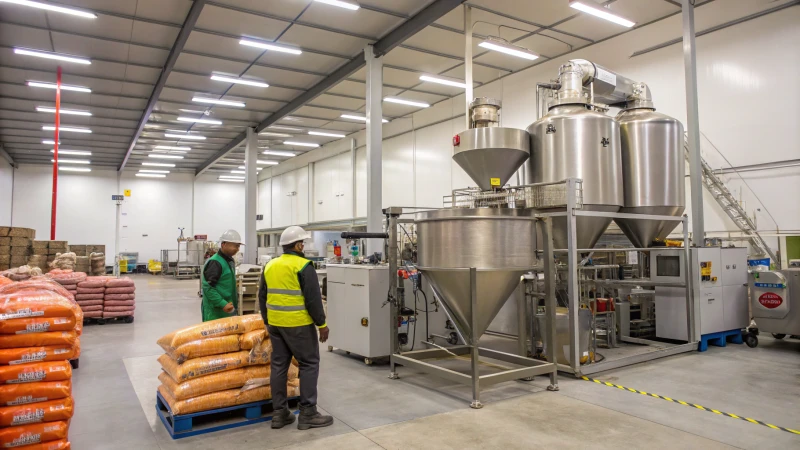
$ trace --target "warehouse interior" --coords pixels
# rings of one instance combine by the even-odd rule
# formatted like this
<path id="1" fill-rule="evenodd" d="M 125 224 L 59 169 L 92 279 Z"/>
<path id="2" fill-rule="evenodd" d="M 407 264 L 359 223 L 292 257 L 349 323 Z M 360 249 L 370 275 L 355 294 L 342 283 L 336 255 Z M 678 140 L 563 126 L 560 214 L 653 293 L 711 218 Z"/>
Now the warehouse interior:
<path id="1" fill-rule="evenodd" d="M 800 67 L 800 0 L 789 0 L 0 0 L 0 444 L 21 449 L 476 448 L 608 448 L 645 443 L 652 448 L 794 448 L 800 444 L 798 357 L 800 353 L 800 143 L 797 72 Z M 333 426 L 273 429 L 270 376 L 273 345 L 257 299 L 271 263 L 286 260 L 283 236 L 298 226 L 308 233 L 302 253 L 319 283 L 330 337 L 320 344 L 318 412 L 333 416 Z M 233 311 L 207 320 L 209 261 L 218 261 L 229 242 L 243 244 L 231 259 Z M 289 408 L 301 418 L 305 364 L 288 372 Z M 212 339 L 228 342 L 225 350 L 206 350 Z"/>

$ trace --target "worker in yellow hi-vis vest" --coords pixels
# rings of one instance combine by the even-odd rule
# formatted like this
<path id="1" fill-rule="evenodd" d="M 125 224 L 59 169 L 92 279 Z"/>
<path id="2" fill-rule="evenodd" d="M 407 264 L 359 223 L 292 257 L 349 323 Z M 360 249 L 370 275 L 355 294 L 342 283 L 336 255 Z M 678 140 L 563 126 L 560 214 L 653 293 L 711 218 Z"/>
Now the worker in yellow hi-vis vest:
<path id="1" fill-rule="evenodd" d="M 300 395 L 300 410 L 298 429 L 305 430 L 311 428 L 331 426 L 334 418 L 317 413 L 317 386 L 320 358 L 318 342 L 326 342 L 329 334 L 317 275 L 313 265 L 304 255 L 304 240 L 312 237 L 302 227 L 290 226 L 281 234 L 280 243 L 284 253 L 266 264 L 259 288 L 258 297 L 261 314 L 268 329 L 272 345 L 270 382 L 274 412 L 271 428 L 281 428 L 294 422 L 295 417 L 287 408 L 287 373 L 293 356 L 299 363 Z"/>

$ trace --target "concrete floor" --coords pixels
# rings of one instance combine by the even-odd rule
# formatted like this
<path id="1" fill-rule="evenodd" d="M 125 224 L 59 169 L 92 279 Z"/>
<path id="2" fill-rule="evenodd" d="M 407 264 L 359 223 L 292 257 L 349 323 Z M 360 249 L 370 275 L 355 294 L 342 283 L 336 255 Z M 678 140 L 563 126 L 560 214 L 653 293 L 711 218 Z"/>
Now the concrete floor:
<path id="1" fill-rule="evenodd" d="M 651 448 L 800 448 L 800 436 L 618 389 L 561 376 L 559 393 L 545 391 L 548 381 L 544 376 L 530 382 L 510 382 L 493 386 L 482 393 L 483 410 L 469 409 L 470 389 L 400 368 L 401 380 L 388 380 L 386 366 L 365 366 L 361 360 L 338 352 L 322 354 L 319 407 L 337 418 L 333 427 L 302 432 L 295 429 L 271 430 L 266 423 L 173 441 L 155 415 L 155 393 L 159 368 L 156 359 L 161 353 L 155 339 L 168 332 L 200 321 L 200 307 L 196 281 L 181 281 L 141 274 L 134 277 L 137 285 L 136 321 L 132 324 L 115 323 L 84 327 L 80 370 L 73 372 L 76 413 L 69 430 L 73 448 L 80 450 L 232 449 L 295 448 L 311 449 L 504 448 L 618 448 L 623 445 Z M 800 364 L 800 340 L 777 341 L 762 335 L 758 349 L 735 345 L 724 348 L 712 347 L 707 353 L 691 353 L 599 374 L 595 378 L 795 429 L 800 429 Z"/>

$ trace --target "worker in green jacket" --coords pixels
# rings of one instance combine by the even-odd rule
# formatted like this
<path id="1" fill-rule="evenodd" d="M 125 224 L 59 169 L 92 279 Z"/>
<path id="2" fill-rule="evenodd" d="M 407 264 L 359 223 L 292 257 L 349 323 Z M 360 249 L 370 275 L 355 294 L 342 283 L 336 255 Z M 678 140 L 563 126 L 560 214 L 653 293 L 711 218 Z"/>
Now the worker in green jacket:
<path id="1" fill-rule="evenodd" d="M 234 230 L 228 230 L 222 234 L 219 241 L 220 245 L 219 251 L 206 261 L 201 275 L 202 279 L 202 318 L 203 322 L 229 317 L 236 314 L 236 306 L 238 299 L 236 290 L 235 265 L 233 258 L 239 251 L 242 242 L 240 234 Z"/>

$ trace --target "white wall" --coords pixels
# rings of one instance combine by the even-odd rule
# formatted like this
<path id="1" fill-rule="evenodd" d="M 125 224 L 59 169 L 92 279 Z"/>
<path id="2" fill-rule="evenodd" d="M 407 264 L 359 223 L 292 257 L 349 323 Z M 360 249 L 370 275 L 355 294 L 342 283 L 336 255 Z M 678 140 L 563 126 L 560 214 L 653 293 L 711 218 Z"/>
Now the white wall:
<path id="1" fill-rule="evenodd" d="M 11 224 L 12 198 L 14 170 L 6 160 L 0 157 L 0 224 Z"/>
<path id="2" fill-rule="evenodd" d="M 216 175 L 203 175 L 195 182 L 194 197 L 194 234 L 207 234 L 209 239 L 216 241 L 223 232 L 229 229 L 235 229 L 243 235 L 245 219 L 244 215 L 245 203 L 245 190 L 244 183 L 222 182 L 216 179 Z"/>

